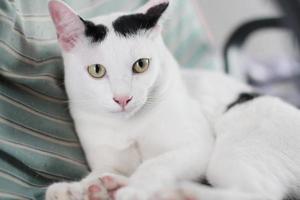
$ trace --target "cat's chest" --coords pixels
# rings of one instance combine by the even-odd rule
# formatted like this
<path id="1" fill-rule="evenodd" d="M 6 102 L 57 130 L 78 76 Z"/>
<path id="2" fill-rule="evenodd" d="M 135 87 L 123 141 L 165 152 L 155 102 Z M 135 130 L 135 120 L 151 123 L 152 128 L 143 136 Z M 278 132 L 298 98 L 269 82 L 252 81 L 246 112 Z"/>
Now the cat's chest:
<path id="1" fill-rule="evenodd" d="M 204 126 L 200 122 L 198 117 L 192 117 L 191 113 L 173 109 L 171 111 L 165 112 L 158 112 L 136 121 L 133 121 L 120 124 L 102 124 L 100 119 L 98 122 L 93 122 L 87 118 L 84 120 L 76 121 L 76 125 L 79 135 L 81 141 L 89 162 L 91 166 L 95 166 L 97 167 L 103 164 L 103 162 L 96 162 L 100 157 L 107 158 L 111 158 L 112 166 L 117 168 L 122 166 L 122 168 L 126 167 L 126 174 L 131 172 L 144 161 L 158 156 L 186 145 L 201 139 L 201 130 L 198 128 Z"/>
<path id="2" fill-rule="evenodd" d="M 188 120 L 178 119 L 180 120 L 170 120 L 167 118 L 159 118 L 151 123 L 148 123 L 136 138 L 137 143 L 143 160 L 151 159 L 152 158 L 173 150 L 175 150 L 189 143 L 195 142 L 195 140 L 200 140 L 200 135 L 197 131 L 197 129 L 192 128 L 192 127 Z"/>
<path id="3" fill-rule="evenodd" d="M 187 131 L 187 126 L 184 122 L 184 120 L 180 120 L 176 124 L 169 116 L 167 119 L 161 116 L 163 118 L 154 118 L 142 124 L 137 124 L 133 123 L 124 125 L 108 126 L 95 123 L 88 125 L 81 124 L 78 128 L 79 136 L 86 154 L 94 158 L 96 155 L 89 152 L 103 152 L 103 147 L 109 147 L 110 151 L 113 152 L 123 158 L 135 157 L 135 160 L 146 160 L 178 147 L 191 138 L 186 134 L 182 134 Z"/>

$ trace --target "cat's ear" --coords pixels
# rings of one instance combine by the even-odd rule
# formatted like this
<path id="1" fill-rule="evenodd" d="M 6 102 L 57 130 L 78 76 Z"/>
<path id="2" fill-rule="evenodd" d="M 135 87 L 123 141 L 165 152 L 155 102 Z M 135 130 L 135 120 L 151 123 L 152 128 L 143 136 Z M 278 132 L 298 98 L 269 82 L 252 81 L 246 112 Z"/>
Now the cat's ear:
<path id="1" fill-rule="evenodd" d="M 146 14 L 147 13 L 155 15 L 160 18 L 167 9 L 170 3 L 170 0 L 148 0 L 148 2 L 137 10 L 137 12 Z"/>
<path id="2" fill-rule="evenodd" d="M 48 5 L 51 16 L 56 28 L 58 40 L 63 50 L 68 51 L 72 50 L 74 48 L 80 37 L 84 32 L 85 28 L 84 24 L 81 20 L 80 18 L 69 6 L 62 2 L 58 0 L 51 0 Z"/>
<path id="3" fill-rule="evenodd" d="M 157 31 L 156 32 L 161 30 L 162 24 L 164 20 L 163 20 L 166 13 L 171 2 L 171 0 L 149 0 L 147 3 L 137 10 L 138 13 L 142 13 L 150 19 L 151 19 L 156 22 L 155 25 L 155 27 L 153 27 L 153 31 Z"/>

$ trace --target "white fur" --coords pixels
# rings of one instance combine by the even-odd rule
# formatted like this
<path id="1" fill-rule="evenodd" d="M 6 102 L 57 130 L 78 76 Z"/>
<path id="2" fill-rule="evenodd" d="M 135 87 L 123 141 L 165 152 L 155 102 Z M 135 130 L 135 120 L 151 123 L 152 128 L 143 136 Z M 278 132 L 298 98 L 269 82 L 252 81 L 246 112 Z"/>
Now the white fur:
<path id="1" fill-rule="evenodd" d="M 100 177 L 111 176 L 116 184 L 126 182 L 127 186 L 119 190 L 116 195 L 116 200 L 128 200 L 169 199 L 168 195 L 158 193 L 168 188 L 174 188 L 170 193 L 180 199 L 185 199 L 190 195 L 206 200 L 213 199 L 280 199 L 288 192 L 289 186 L 294 186 L 299 180 L 299 169 L 300 163 L 299 154 L 300 130 L 300 115 L 297 110 L 274 98 L 266 97 L 236 107 L 224 114 L 227 105 L 237 98 L 239 92 L 252 91 L 248 87 L 220 74 L 198 70 L 180 70 L 177 63 L 163 43 L 160 33 L 155 28 L 154 31 L 142 32 L 135 37 L 123 38 L 112 30 L 112 21 L 122 14 L 118 13 L 94 19 L 95 24 L 105 24 L 110 30 L 105 40 L 98 44 L 92 44 L 83 34 L 79 36 L 75 47 L 69 51 L 62 48 L 65 65 L 65 82 L 70 102 L 71 113 L 75 121 L 76 129 L 93 173 L 79 183 L 58 183 L 49 188 L 46 195 L 46 200 L 59 199 L 79 199 L 88 198 L 87 188 Z M 152 58 L 149 70 L 143 74 L 132 74 L 132 63 L 141 58 Z M 99 80 L 93 79 L 87 72 L 87 65 L 100 64 L 106 66 L 107 76 Z M 193 181 L 205 175 L 218 189 L 204 188 L 189 184 L 176 185 L 181 181 Z M 115 95 L 134 96 L 125 112 L 112 100 Z M 99 183 L 103 189 L 110 190 L 105 183 Z M 102 199 L 108 199 L 108 193 L 102 194 Z M 154 3 L 166 2 L 162 0 Z"/>
<path id="2" fill-rule="evenodd" d="M 297 109 L 273 97 L 261 97 L 248 103 L 236 107 L 216 120 L 214 128 L 217 134 L 215 147 L 207 172 L 207 179 L 213 184 L 214 188 L 210 188 L 186 182 L 180 184 L 175 187 L 163 190 L 159 192 L 158 200 L 185 200 L 189 199 L 222 200 L 283 200 L 289 196 L 299 198 L 300 180 L 300 138 L 299 134 L 300 130 L 300 114 Z"/>

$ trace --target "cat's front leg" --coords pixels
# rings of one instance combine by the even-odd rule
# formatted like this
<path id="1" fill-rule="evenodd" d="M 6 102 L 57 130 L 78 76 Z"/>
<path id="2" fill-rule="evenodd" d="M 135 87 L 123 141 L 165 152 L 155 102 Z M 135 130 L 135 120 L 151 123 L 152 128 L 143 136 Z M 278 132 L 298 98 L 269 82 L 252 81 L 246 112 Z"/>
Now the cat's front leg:
<path id="1" fill-rule="evenodd" d="M 67 183 L 66 182 L 62 183 L 57 183 L 52 185 L 47 189 L 46 196 L 45 200 L 114 200 L 116 191 L 128 184 L 128 178 L 124 176 L 113 174 L 102 174 L 101 176 L 96 173 L 91 173 L 88 177 L 79 182 Z"/>
<path id="2" fill-rule="evenodd" d="M 265 194 L 259 191 L 252 191 L 254 192 L 240 190 L 235 188 L 229 189 L 212 188 L 194 183 L 183 183 L 171 189 L 165 189 L 153 196 L 150 200 L 280 200 L 284 199 L 281 195 L 277 195 L 278 191 L 273 190 L 274 194 Z"/>
<path id="3" fill-rule="evenodd" d="M 121 144 L 117 145 L 112 143 L 117 141 L 108 137 L 106 144 L 98 145 L 99 141 L 105 142 L 105 138 L 103 138 L 96 140 L 92 138 L 85 138 L 81 140 L 84 146 L 89 165 L 93 172 L 81 181 L 73 183 L 58 183 L 49 187 L 46 194 L 46 200 L 109 200 L 113 200 L 116 191 L 123 186 L 127 185 L 128 179 L 127 177 L 123 175 L 130 174 L 140 162 L 139 154 L 136 152 L 134 143 L 129 143 L 122 146 Z M 106 133 L 102 132 L 102 137 Z M 120 173 L 124 174 L 120 175 Z"/>
<path id="4" fill-rule="evenodd" d="M 204 144 L 204 142 L 202 147 L 201 144 L 197 144 L 187 145 L 176 150 L 170 151 L 150 160 L 144 162 L 130 178 L 128 186 L 121 189 L 117 192 L 116 196 L 116 200 L 148 200 L 155 194 L 159 191 L 168 186 L 172 186 L 179 180 L 194 180 L 201 177 L 205 172 L 211 151 L 211 148 L 209 144 Z"/>

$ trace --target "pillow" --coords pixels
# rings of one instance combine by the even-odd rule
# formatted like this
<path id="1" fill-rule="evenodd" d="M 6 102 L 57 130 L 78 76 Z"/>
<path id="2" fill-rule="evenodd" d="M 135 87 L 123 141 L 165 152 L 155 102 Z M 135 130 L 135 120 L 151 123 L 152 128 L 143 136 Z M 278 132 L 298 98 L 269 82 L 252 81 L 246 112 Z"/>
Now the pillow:
<path id="1" fill-rule="evenodd" d="M 63 75 L 63 65 L 56 39 L 55 31 L 47 9 L 48 0 L 1 0 L 0 5 L 0 199 L 42 199 L 46 187 L 53 182 L 64 180 L 79 180 L 89 172 L 88 168 L 68 111 L 68 100 L 64 90 Z M 195 67 L 201 65 L 207 68 L 212 68 L 211 64 L 203 63 L 204 57 L 211 54 L 212 50 L 205 30 L 201 27 L 192 4 L 188 1 L 175 0 L 171 16 L 172 19 L 167 22 L 164 34 L 167 44 L 183 66 Z M 83 0 L 79 1 L 64 0 L 84 17 L 88 18 L 114 11 L 133 9 L 143 4 L 146 0 Z"/>

